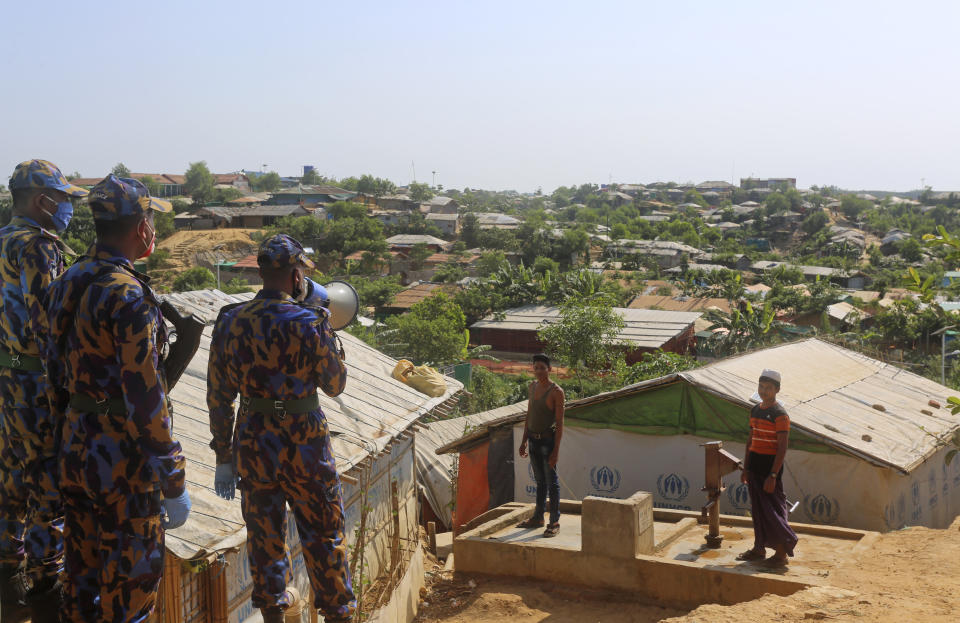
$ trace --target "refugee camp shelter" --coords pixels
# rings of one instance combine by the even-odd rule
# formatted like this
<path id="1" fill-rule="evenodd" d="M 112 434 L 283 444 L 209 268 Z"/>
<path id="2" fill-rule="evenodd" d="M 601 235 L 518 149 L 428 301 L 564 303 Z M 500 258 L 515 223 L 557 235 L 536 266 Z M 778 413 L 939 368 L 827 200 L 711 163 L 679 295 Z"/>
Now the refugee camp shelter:
<path id="1" fill-rule="evenodd" d="M 340 332 L 349 373 L 344 393 L 334 399 L 320 393 L 321 404 L 326 417 L 339 472 L 346 475 L 343 485 L 347 538 L 355 581 L 363 574 L 356 586 L 368 588 L 384 569 L 392 569 L 394 564 L 405 564 L 408 572 L 395 591 L 415 606 L 423 576 L 421 551 L 417 545 L 417 491 L 415 469 L 414 424 L 424 416 L 442 417 L 450 413 L 462 390 L 462 384 L 447 377 L 447 390 L 441 397 L 430 397 L 392 378 L 395 361 L 345 332 Z M 251 606 L 252 579 L 246 553 L 246 532 L 241 514 L 239 497 L 229 502 L 218 497 L 212 489 L 216 459 L 209 445 L 211 439 L 206 401 L 206 377 L 213 321 L 223 305 L 251 298 L 252 294 L 230 296 L 216 290 L 171 294 L 166 297 L 183 312 L 192 312 L 207 323 L 199 350 L 171 395 L 173 406 L 173 431 L 187 458 L 186 477 L 193 507 L 185 526 L 166 532 L 167 559 L 160 597 L 161 620 L 170 623 L 259 621 L 259 611 Z M 304 597 L 311 593 L 293 519 L 289 513 L 287 543 L 293 560 L 294 584 Z M 303 623 L 317 619 L 304 609 Z M 394 615 L 388 620 L 409 620 Z"/>
<path id="2" fill-rule="evenodd" d="M 626 344 L 626 359 L 628 363 L 634 363 L 642 358 L 643 353 L 658 350 L 680 353 L 688 353 L 695 344 L 694 323 L 702 314 L 697 312 L 623 308 L 614 308 L 614 312 L 621 316 L 625 324 L 618 334 L 618 340 Z M 473 343 L 491 346 L 495 353 L 519 355 L 543 352 L 544 344 L 538 339 L 538 331 L 545 325 L 560 320 L 561 308 L 554 306 L 526 305 L 488 316 L 470 326 L 470 336 Z"/>
<path id="3" fill-rule="evenodd" d="M 511 427 L 497 427 L 496 423 L 505 418 L 512 423 L 515 415 L 527 413 L 527 402 L 522 402 L 467 416 L 431 422 L 418 430 L 416 442 L 417 469 L 423 489 L 424 497 L 430 513 L 444 528 L 451 529 L 456 521 L 452 514 L 455 494 L 457 511 L 472 518 L 489 509 L 514 500 L 513 460 L 487 463 L 489 453 L 486 446 L 473 453 L 465 452 L 457 456 L 453 454 L 437 454 L 436 450 L 476 430 L 481 431 L 484 443 L 502 445 L 492 453 L 496 456 L 511 457 L 513 436 Z M 460 465 L 475 461 L 468 469 L 485 471 L 486 479 L 460 481 L 465 488 L 455 490 L 458 461 Z M 487 426 L 493 424 L 496 432 L 492 441 L 487 434 Z"/>
<path id="4" fill-rule="evenodd" d="M 960 419 L 948 410 L 947 398 L 957 393 L 926 378 L 817 339 L 808 339 L 721 360 L 706 366 L 568 403 L 559 466 L 562 496 L 577 499 L 590 495 L 625 497 L 636 491 L 652 492 L 656 507 L 697 511 L 707 501 L 700 490 L 704 483 L 704 451 L 700 443 L 722 439 L 725 449 L 742 458 L 749 430 L 749 412 L 761 369 L 774 368 L 782 372 L 783 384 L 778 398 L 789 414 L 792 424 L 784 481 L 787 498 L 800 504 L 790 517 L 795 521 L 883 531 L 914 525 L 943 528 L 960 512 L 960 461 L 945 462 L 949 447 L 943 442 L 957 431 Z M 482 481 L 488 477 L 475 458 L 461 459 L 477 447 L 488 465 L 512 459 L 521 436 L 523 415 L 518 413 L 437 450 L 461 452 L 458 490 L 474 487 L 463 481 Z M 750 507 L 747 489 L 734 474 L 726 478 L 727 489 L 721 498 L 721 513 L 746 515 Z M 532 501 L 535 488 L 529 460 L 514 460 L 515 501 Z M 491 441 L 505 428 L 512 428 L 515 446 L 507 453 Z M 472 519 L 457 507 L 458 525 Z"/>

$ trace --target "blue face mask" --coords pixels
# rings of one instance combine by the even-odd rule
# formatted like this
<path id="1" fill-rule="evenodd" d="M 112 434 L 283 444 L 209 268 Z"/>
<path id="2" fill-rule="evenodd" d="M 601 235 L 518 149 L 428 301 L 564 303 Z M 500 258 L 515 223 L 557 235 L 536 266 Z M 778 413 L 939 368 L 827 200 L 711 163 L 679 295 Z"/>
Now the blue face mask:
<path id="1" fill-rule="evenodd" d="M 73 205 L 69 200 L 60 202 L 57 202 L 44 194 L 44 198 L 57 207 L 54 213 L 44 210 L 50 217 L 54 227 L 58 233 L 62 233 L 68 226 L 73 216 Z"/>

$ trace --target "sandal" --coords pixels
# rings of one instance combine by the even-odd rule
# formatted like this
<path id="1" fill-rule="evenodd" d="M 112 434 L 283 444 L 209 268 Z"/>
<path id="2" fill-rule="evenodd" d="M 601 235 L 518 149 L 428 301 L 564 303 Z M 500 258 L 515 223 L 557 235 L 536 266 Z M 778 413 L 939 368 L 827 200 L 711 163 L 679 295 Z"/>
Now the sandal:
<path id="1" fill-rule="evenodd" d="M 543 534 L 543 537 L 548 538 L 555 537 L 559 533 L 560 529 L 560 523 L 550 523 L 547 527 Z"/>
<path id="2" fill-rule="evenodd" d="M 543 520 L 537 520 L 532 517 L 516 525 L 517 528 L 528 529 L 535 529 L 540 528 L 544 526 Z"/>
<path id="3" fill-rule="evenodd" d="M 750 549 L 738 555 L 736 558 L 737 561 L 750 561 L 763 560 L 766 556 L 765 551 L 761 550 L 754 549 Z"/>
<path id="4" fill-rule="evenodd" d="M 764 559 L 761 564 L 765 567 L 773 569 L 786 569 L 788 566 L 788 560 L 785 558 L 780 558 L 775 555 L 768 558 Z"/>

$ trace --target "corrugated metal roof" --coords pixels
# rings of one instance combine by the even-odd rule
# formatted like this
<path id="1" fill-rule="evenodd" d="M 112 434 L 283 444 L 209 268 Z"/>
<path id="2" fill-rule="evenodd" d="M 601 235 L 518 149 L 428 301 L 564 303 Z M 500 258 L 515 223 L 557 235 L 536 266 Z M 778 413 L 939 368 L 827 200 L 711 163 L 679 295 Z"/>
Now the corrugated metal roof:
<path id="1" fill-rule="evenodd" d="M 389 443 L 423 415 L 451 398 L 462 389 L 462 384 L 446 376 L 447 390 L 443 396 L 434 399 L 392 378 L 391 373 L 397 362 L 345 332 L 339 332 L 347 356 L 348 378 L 344 393 L 334 399 L 320 393 L 320 401 L 328 422 L 338 469 L 344 474 L 369 455 L 381 452 Z M 174 435 L 180 442 L 187 460 L 186 475 L 193 508 L 185 526 L 167 532 L 166 547 L 182 560 L 192 558 L 203 553 L 238 546 L 247 539 L 238 498 L 229 502 L 217 497 L 212 488 L 216 459 L 209 445 L 211 439 L 206 401 L 206 377 L 212 327 L 207 326 L 199 349 L 171 396 L 174 411 L 173 422 Z M 229 295 L 211 293 L 213 298 L 226 301 Z M 188 293 L 196 297 L 201 293 Z"/>
<path id="2" fill-rule="evenodd" d="M 959 392 L 928 379 L 861 354 L 814 338 L 785 344 L 722 360 L 700 368 L 662 377 L 567 403 L 567 414 L 590 405 L 634 395 L 681 379 L 733 403 L 749 408 L 761 369 L 774 368 L 782 374 L 782 388 L 777 397 L 791 418 L 791 426 L 833 447 L 874 464 L 910 473 L 934 455 L 942 447 L 940 441 L 960 429 L 960 416 L 953 416 L 945 406 L 947 398 Z M 448 451 L 457 451 L 467 439 L 447 444 Z M 504 425 L 523 420 L 521 413 L 505 420 Z M 939 409 L 930 405 L 930 400 L 942 405 Z"/>
<path id="3" fill-rule="evenodd" d="M 627 307 L 637 309 L 657 309 L 669 311 L 705 311 L 711 308 L 716 308 L 729 313 L 731 309 L 730 303 L 727 299 L 717 298 L 709 298 L 679 297 L 652 295 L 637 295 L 629 303 Z"/>
<path id="4" fill-rule="evenodd" d="M 960 423 L 960 416 L 953 416 L 948 409 L 930 407 L 930 399 L 946 406 L 946 398 L 958 392 L 928 379 L 846 349 L 813 338 L 726 359 L 701 368 L 680 373 L 680 377 L 739 404 L 749 405 L 749 397 L 755 392 L 759 371 L 768 367 L 780 371 L 783 381 L 778 398 L 790 415 L 792 425 L 846 451 L 909 473 L 938 449 L 937 438 L 957 428 Z M 875 404 L 884 407 L 884 412 L 874 408 Z"/>
<path id="5" fill-rule="evenodd" d="M 625 324 L 618 337 L 623 340 L 644 348 L 658 348 L 689 327 L 700 317 L 701 313 L 642 309 L 614 308 L 624 318 Z M 470 329 L 487 329 L 537 332 L 543 324 L 557 320 L 560 316 L 560 309 L 556 307 L 530 305 L 503 311 L 503 320 L 498 320 L 495 314 L 473 324 Z"/>
<path id="6" fill-rule="evenodd" d="M 169 301 L 182 313 L 193 314 L 207 324 L 213 323 L 222 307 L 229 304 L 236 303 L 252 299 L 255 295 L 253 292 L 230 295 L 216 289 L 205 290 L 182 292 L 177 292 L 161 295 L 160 299 Z"/>
<path id="7" fill-rule="evenodd" d="M 268 205 L 245 207 L 247 206 L 214 206 L 202 208 L 197 212 L 205 212 L 223 218 L 230 219 L 234 217 L 251 216 L 275 216 L 304 215 L 311 214 L 304 207 L 297 204 L 289 204 L 287 205 Z"/>
<path id="8" fill-rule="evenodd" d="M 386 242 L 391 245 L 408 245 L 412 246 L 421 243 L 425 244 L 447 246 L 448 242 L 430 235 L 404 234 L 399 234 L 386 239 Z"/>

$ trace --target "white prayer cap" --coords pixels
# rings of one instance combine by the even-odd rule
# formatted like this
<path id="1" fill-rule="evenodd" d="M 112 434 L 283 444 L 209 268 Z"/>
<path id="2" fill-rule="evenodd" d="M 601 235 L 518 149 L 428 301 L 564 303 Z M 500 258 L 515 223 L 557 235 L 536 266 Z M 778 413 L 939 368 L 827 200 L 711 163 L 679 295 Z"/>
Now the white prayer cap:
<path id="1" fill-rule="evenodd" d="M 781 381 L 781 376 L 779 372 L 771 369 L 764 369 L 759 377 L 762 379 L 768 379 L 774 381 L 779 384 Z"/>

